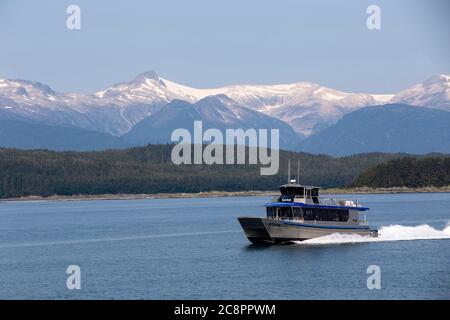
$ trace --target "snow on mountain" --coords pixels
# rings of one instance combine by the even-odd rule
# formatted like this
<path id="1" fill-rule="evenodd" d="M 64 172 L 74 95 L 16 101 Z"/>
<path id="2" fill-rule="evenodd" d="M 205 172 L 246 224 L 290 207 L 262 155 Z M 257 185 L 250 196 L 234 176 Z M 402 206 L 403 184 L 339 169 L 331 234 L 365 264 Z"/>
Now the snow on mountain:
<path id="1" fill-rule="evenodd" d="M 284 121 L 291 125 L 295 131 L 307 136 L 312 134 L 340 120 L 344 115 L 366 106 L 379 105 L 395 102 L 430 107 L 449 109 L 450 99 L 449 94 L 448 75 L 438 75 L 427 80 L 423 83 L 396 94 L 379 94 L 349 93 L 325 87 L 309 82 L 302 82 L 290 84 L 272 85 L 234 85 L 211 89 L 198 89 L 178 84 L 158 77 L 158 82 L 175 96 L 191 102 L 196 101 L 210 95 L 224 94 L 240 104 Z"/>
<path id="2" fill-rule="evenodd" d="M 141 74 L 131 81 L 117 84 L 94 94 L 58 93 L 42 83 L 20 80 L 12 80 L 0 79 L 0 118 L 22 118 L 52 125 L 73 126 L 120 136 L 131 130 L 136 123 L 157 112 L 166 104 L 176 99 L 183 100 L 194 103 L 208 96 L 223 94 L 234 100 L 237 104 L 276 118 L 290 124 L 295 131 L 304 135 L 310 135 L 339 121 L 344 115 L 366 106 L 384 104 L 394 102 L 445 109 L 450 110 L 450 104 L 448 75 L 439 75 L 431 78 L 422 83 L 393 95 L 385 95 L 358 93 L 349 93 L 325 87 L 309 82 L 274 85 L 234 85 L 209 89 L 198 89 L 183 85 L 161 78 L 152 70 Z"/>
<path id="3" fill-rule="evenodd" d="M 398 93 L 392 98 L 392 102 L 400 102 L 417 106 L 427 106 L 439 109 L 450 110 L 450 75 L 446 74 L 439 74 L 428 79 L 424 82 L 411 87 Z"/>
<path id="4" fill-rule="evenodd" d="M 130 82 L 115 85 L 106 90 L 96 93 L 97 98 L 113 98 L 123 104 L 132 103 L 152 103 L 164 101 L 168 102 L 178 98 L 193 103 L 207 96 L 223 94 L 234 100 L 243 106 L 256 110 L 284 121 L 291 125 L 297 132 L 308 135 L 314 132 L 314 128 L 324 123 L 333 123 L 337 121 L 345 114 L 354 110 L 359 107 L 384 103 L 392 97 L 388 95 L 352 94 L 324 87 L 317 84 L 305 82 L 277 85 L 235 85 L 209 89 L 199 89 L 186 86 L 158 77 L 155 72 L 148 72 L 140 75 Z"/>
<path id="5" fill-rule="evenodd" d="M 305 135 L 309 135 L 317 131 L 321 126 L 325 126 L 338 121 L 345 114 L 353 111 L 361 107 L 383 103 L 376 95 L 348 93 L 324 87 L 314 83 L 306 82 L 302 82 L 289 85 L 259 86 L 230 87 L 225 94 L 244 105 L 252 107 L 259 111 L 277 118 L 286 122 L 292 126 L 296 131 Z"/>
<path id="6" fill-rule="evenodd" d="M 0 79 L 0 118 L 25 120 L 29 120 L 50 125 L 82 128 L 111 134 L 119 136 L 130 130 L 133 125 L 163 106 L 167 101 L 156 102 L 151 104 L 139 104 L 131 101 L 124 103 L 119 99 L 109 98 L 101 98 L 95 95 L 70 93 L 58 93 L 42 83 L 22 80 L 12 80 Z"/>
<path id="7" fill-rule="evenodd" d="M 98 92 L 94 95 L 100 99 L 102 99 L 113 102 L 120 105 L 128 105 L 131 103 L 166 103 L 176 99 L 185 98 L 182 96 L 177 94 L 166 88 L 166 84 L 158 76 L 154 71 L 150 71 L 141 74 L 134 78 L 132 81 L 116 84 L 109 88 L 103 91 Z"/>

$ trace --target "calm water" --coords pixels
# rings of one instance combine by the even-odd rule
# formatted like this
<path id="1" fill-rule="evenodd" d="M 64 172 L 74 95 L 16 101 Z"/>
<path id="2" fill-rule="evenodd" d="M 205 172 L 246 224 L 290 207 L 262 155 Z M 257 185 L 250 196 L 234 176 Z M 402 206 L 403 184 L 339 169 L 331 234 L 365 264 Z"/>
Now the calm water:
<path id="1" fill-rule="evenodd" d="M 262 215 L 264 210 L 261 206 L 269 198 L 253 197 L 231 198 L 53 202 L 0 202 L 0 298 L 53 299 L 364 299 L 450 299 L 450 239 L 426 239 L 450 237 L 450 228 L 445 229 L 450 219 L 450 194 L 403 194 L 399 195 L 356 195 L 347 197 L 359 200 L 372 209 L 368 217 L 372 225 L 382 227 L 382 241 L 370 242 L 333 236 L 318 243 L 264 247 L 251 246 L 244 236 L 236 219 L 240 215 Z M 72 264 L 81 266 L 81 290 L 70 291 L 66 287 L 66 267 Z M 366 269 L 369 265 L 378 265 L 381 269 L 381 290 L 368 290 Z M 400 239 L 417 239 L 405 241 Z"/>

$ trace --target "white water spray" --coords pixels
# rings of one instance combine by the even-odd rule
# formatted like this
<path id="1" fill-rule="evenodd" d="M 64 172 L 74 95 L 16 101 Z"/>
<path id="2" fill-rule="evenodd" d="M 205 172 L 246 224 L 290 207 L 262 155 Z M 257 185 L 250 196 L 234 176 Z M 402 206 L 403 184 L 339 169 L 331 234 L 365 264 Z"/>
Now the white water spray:
<path id="1" fill-rule="evenodd" d="M 442 230 L 438 230 L 426 224 L 415 226 L 391 225 L 379 228 L 379 236 L 377 238 L 366 236 L 343 234 L 333 234 L 296 243 L 302 245 L 312 245 L 337 244 L 371 242 L 399 241 L 412 240 L 443 239 L 450 239 L 450 223 Z"/>

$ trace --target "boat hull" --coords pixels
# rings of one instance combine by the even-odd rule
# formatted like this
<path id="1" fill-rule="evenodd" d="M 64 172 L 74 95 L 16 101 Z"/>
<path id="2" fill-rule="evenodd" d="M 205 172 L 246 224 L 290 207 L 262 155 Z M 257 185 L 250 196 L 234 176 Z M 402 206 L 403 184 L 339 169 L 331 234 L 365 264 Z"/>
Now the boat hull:
<path id="1" fill-rule="evenodd" d="M 372 236 L 376 235 L 376 231 L 364 226 L 354 225 L 356 226 L 340 226 L 309 223 L 301 223 L 297 221 L 289 220 L 278 220 L 254 217 L 240 217 L 238 220 L 242 227 L 248 240 L 256 244 L 260 244 L 267 243 L 271 244 L 276 243 L 283 243 L 295 241 L 301 241 L 324 236 L 336 233 L 345 234 L 355 234 L 363 236 Z"/>

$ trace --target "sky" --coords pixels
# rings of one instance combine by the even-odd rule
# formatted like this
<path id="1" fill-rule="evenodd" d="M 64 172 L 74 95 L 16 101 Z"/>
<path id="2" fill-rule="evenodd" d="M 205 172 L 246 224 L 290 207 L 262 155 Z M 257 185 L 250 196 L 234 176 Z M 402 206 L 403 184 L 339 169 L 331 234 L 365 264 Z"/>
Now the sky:
<path id="1" fill-rule="evenodd" d="M 450 0 L 313 0 L 309 1 L 289 0 L 118 0 L 112 1 L 66 0 L 0 0 L 0 78 L 33 80 L 47 84 L 57 91 L 86 93 L 99 91 L 115 83 L 131 80 L 138 74 L 153 69 L 162 77 L 180 83 L 201 88 L 207 88 L 233 84 L 270 84 L 309 81 L 348 92 L 393 93 L 422 81 L 435 74 L 450 73 L 450 19 L 446 18 L 450 10 Z M 69 30 L 66 26 L 66 8 L 73 3 L 81 8 L 81 30 Z M 368 5 L 377 4 L 381 11 L 381 30 L 369 30 L 366 25 Z"/>

